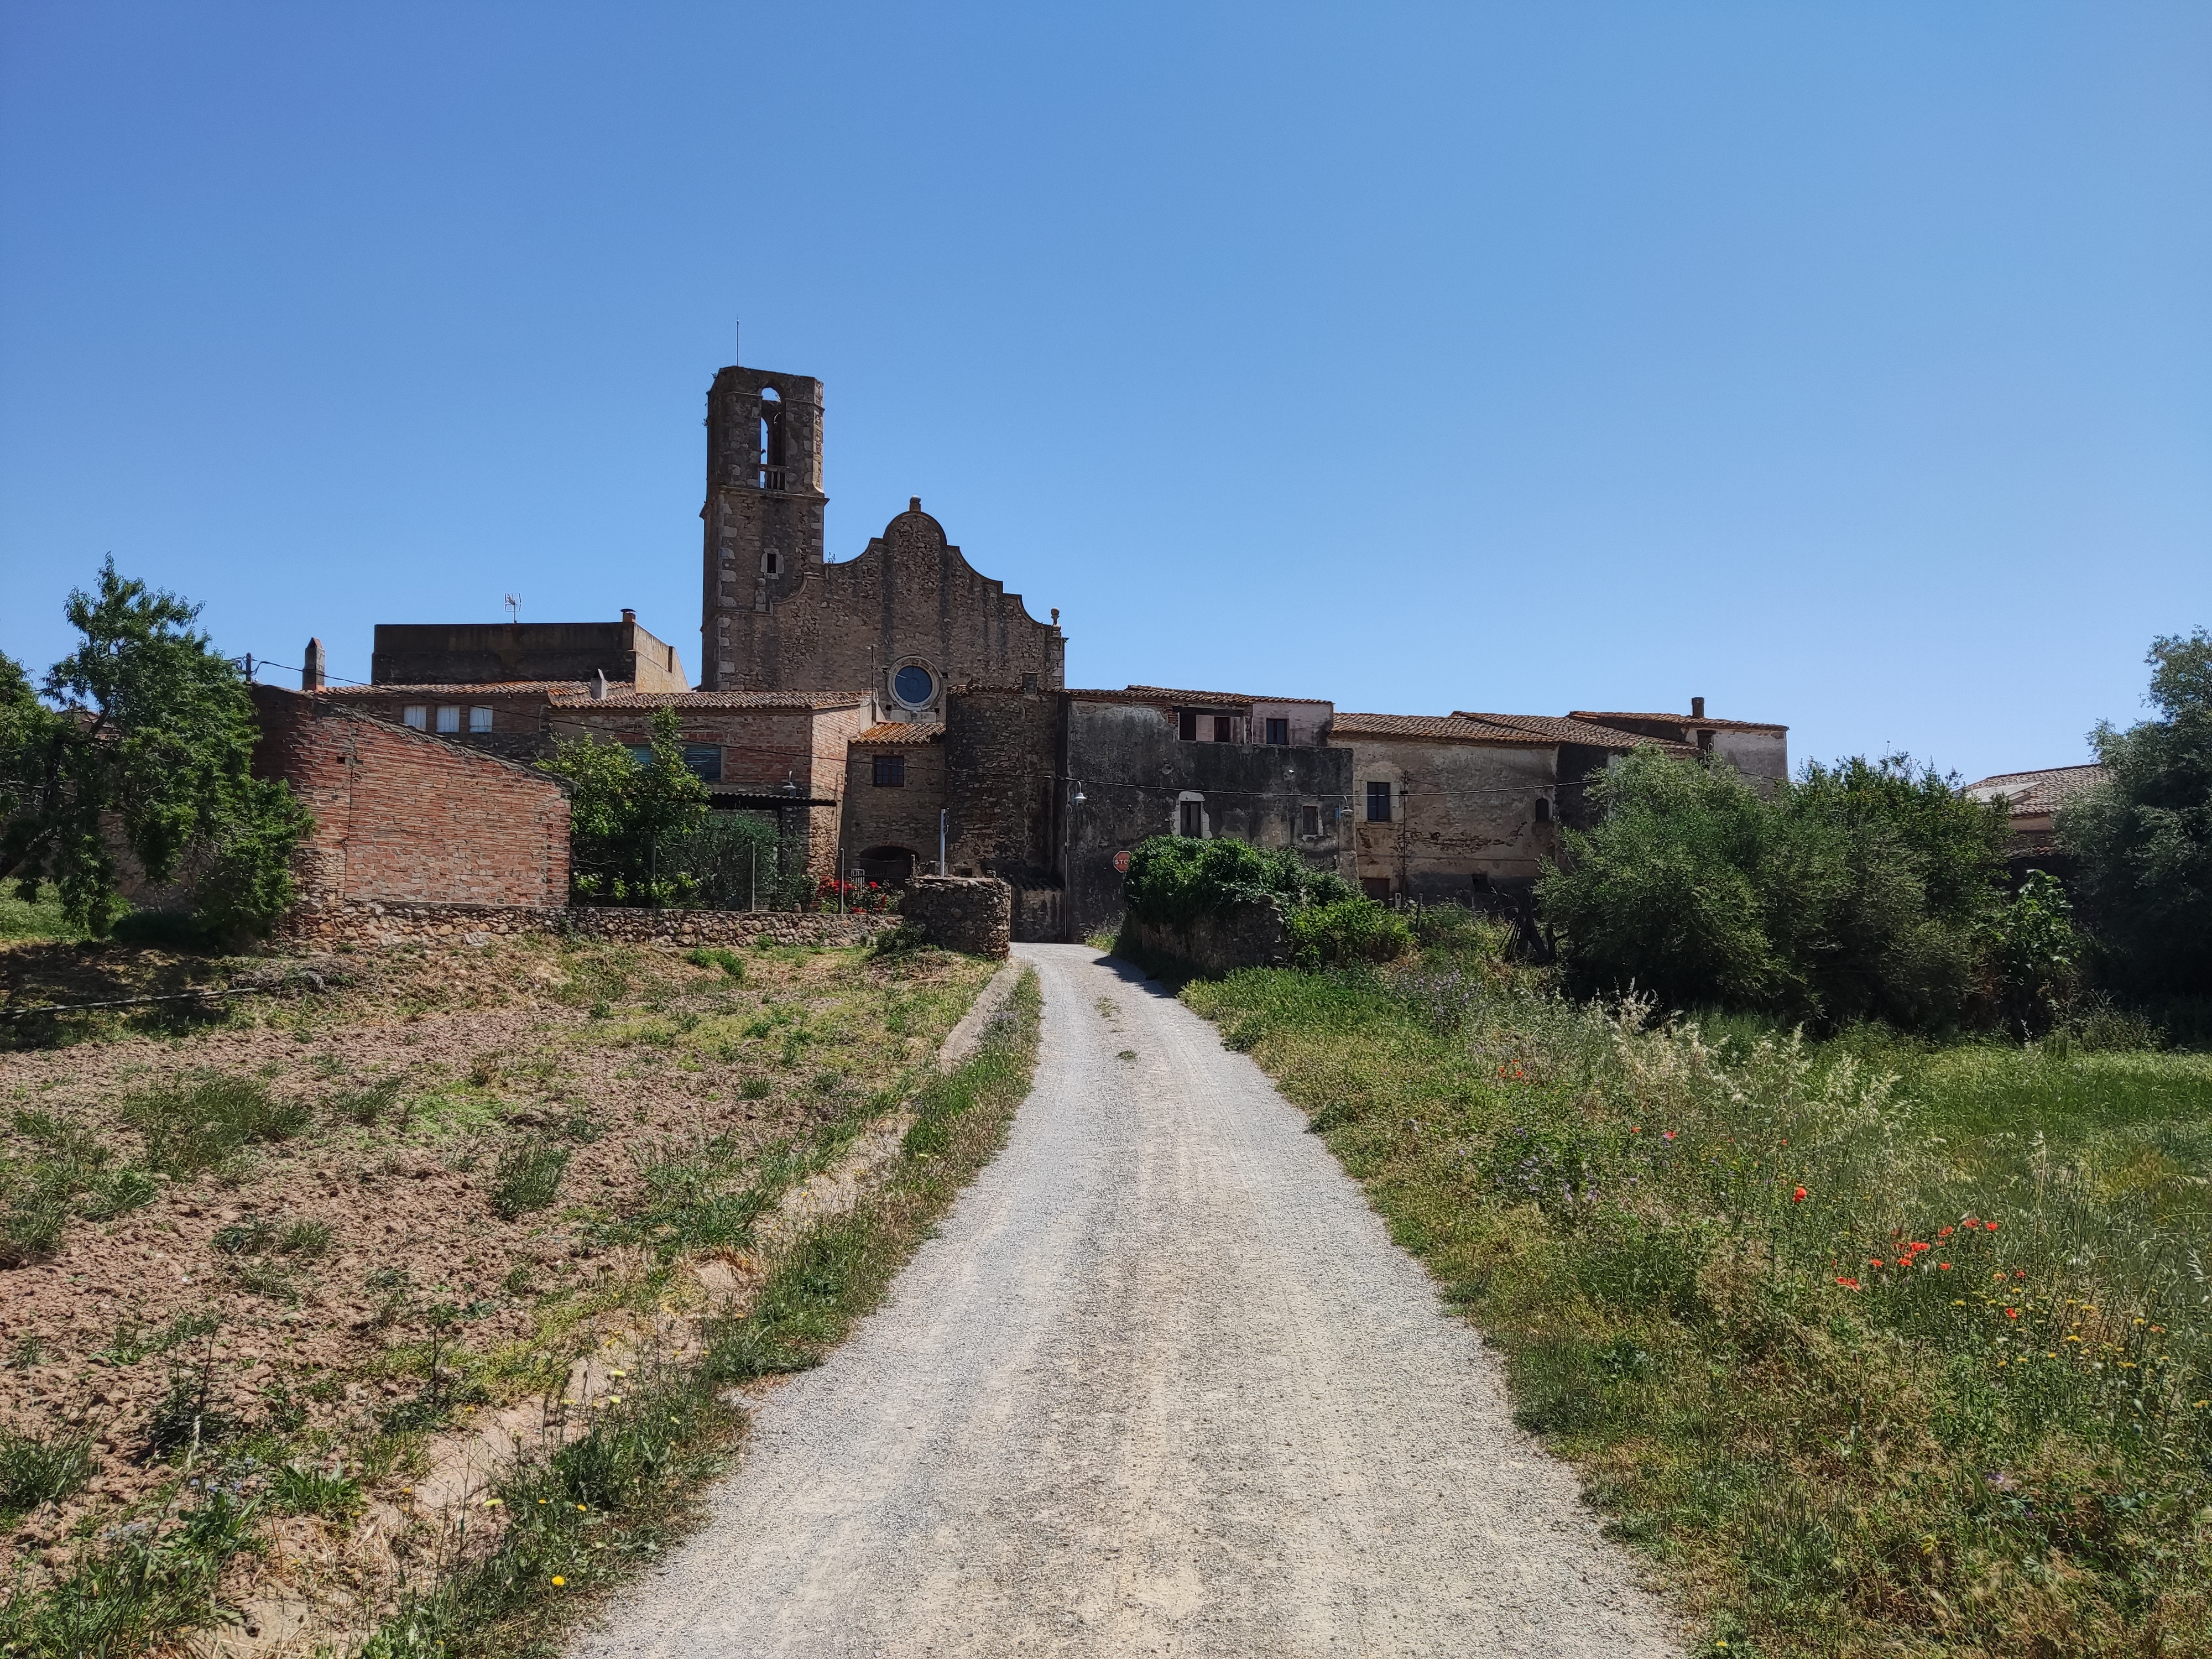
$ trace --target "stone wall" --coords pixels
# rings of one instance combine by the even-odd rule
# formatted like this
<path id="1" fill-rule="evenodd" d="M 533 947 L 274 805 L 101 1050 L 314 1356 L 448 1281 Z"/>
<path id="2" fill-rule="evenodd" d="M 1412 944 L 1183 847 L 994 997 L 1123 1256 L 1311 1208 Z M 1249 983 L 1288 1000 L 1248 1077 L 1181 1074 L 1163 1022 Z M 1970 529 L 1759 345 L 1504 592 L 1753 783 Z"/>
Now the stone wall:
<path id="1" fill-rule="evenodd" d="M 621 621 L 558 623 L 377 624 L 370 667 L 374 684 L 435 685 L 555 681 L 589 681 L 597 674 L 645 690 L 688 690 L 679 653 L 637 623 L 635 611 L 624 611 Z"/>
<path id="2" fill-rule="evenodd" d="M 276 940 L 289 944 L 395 944 L 422 939 L 477 944 L 495 936 L 562 933 L 623 941 L 743 945 L 765 937 L 775 943 L 818 946 L 860 944 L 897 924 L 896 916 L 790 912 L 760 912 L 578 907 L 566 909 L 536 907 L 338 901 L 303 905 L 276 931 Z"/>
<path id="3" fill-rule="evenodd" d="M 458 903 L 551 909 L 566 902 L 569 873 L 569 807 L 562 786 L 543 774 L 343 708 L 325 696 L 256 685 L 252 693 L 261 729 L 255 757 L 256 775 L 287 781 L 313 817 L 315 825 L 298 853 L 295 868 L 304 901 L 312 905 L 354 902 Z"/>
<path id="4" fill-rule="evenodd" d="M 1005 958 L 1010 952 L 1012 891 L 1006 883 L 996 878 L 921 876 L 910 882 L 902 899 L 902 916 L 932 944 L 945 949 L 993 958 Z"/>
<path id="5" fill-rule="evenodd" d="M 943 728 L 908 724 L 875 729 L 875 735 L 890 737 L 890 742 L 877 742 L 866 732 L 852 743 L 848 754 L 844 842 L 849 866 L 858 865 L 898 876 L 934 872 L 939 853 L 939 812 L 946 805 Z M 874 761 L 880 755 L 903 758 L 903 783 L 894 786 L 874 783 Z M 913 855 L 911 867 L 893 872 L 890 866 L 903 861 L 886 856 L 893 849 Z"/>
<path id="6" fill-rule="evenodd" d="M 951 840 L 949 862 L 954 872 L 1001 876 L 1019 886 L 1057 869 L 1059 846 L 1057 806 L 1062 737 L 1061 696 L 1016 685 L 966 685 L 957 688 L 948 701 L 944 750 Z"/>
<path id="7" fill-rule="evenodd" d="M 1204 974 L 1220 975 L 1247 967 L 1285 965 L 1288 960 L 1287 930 L 1280 914 L 1272 904 L 1243 906 L 1227 916 L 1203 915 L 1182 927 L 1146 921 L 1132 916 L 1124 920 L 1122 937 L 1146 952 L 1172 957 Z"/>

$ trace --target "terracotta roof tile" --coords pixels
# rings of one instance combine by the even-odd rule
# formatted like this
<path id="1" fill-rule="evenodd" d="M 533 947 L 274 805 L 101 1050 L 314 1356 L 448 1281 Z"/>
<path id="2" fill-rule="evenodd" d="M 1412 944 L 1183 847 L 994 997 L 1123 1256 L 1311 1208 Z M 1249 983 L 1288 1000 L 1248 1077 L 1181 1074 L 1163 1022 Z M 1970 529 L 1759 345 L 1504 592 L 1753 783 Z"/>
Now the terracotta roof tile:
<path id="1" fill-rule="evenodd" d="M 1676 749 L 1686 746 L 1594 723 L 1577 717 L 1505 714 L 1455 710 L 1455 716 L 1522 731 L 1554 742 L 1626 750 L 1643 744 Z"/>
<path id="2" fill-rule="evenodd" d="M 1558 740 L 1461 716 L 1424 716 L 1372 713 L 1338 712 L 1330 728 L 1333 738 L 1413 738 L 1500 745 L 1544 746 Z"/>
<path id="3" fill-rule="evenodd" d="M 1176 689 L 1133 684 L 1125 687 L 1122 695 L 1133 696 L 1147 701 L 1164 701 L 1182 705 L 1206 707 L 1246 705 L 1256 702 L 1286 702 L 1328 705 L 1330 700 L 1322 698 L 1266 696 Z"/>
<path id="4" fill-rule="evenodd" d="M 428 683 L 404 683 L 325 686 L 318 695 L 351 698 L 415 695 L 461 697 L 472 694 L 588 694 L 592 683 L 588 681 L 520 681 L 456 684 Z M 625 694 L 630 690 L 630 682 L 610 682 L 611 690 L 618 685 Z"/>
<path id="5" fill-rule="evenodd" d="M 2007 799 L 2011 811 L 2018 817 L 2052 812 L 2076 797 L 2106 781 L 2109 775 L 2102 766 L 2091 764 L 1990 776 L 1965 786 L 1962 792 L 1976 800 L 1988 801 L 2002 796 Z"/>
<path id="6" fill-rule="evenodd" d="M 1601 724 L 1615 720 L 1667 722 L 1689 728 L 1775 732 L 1786 732 L 1789 728 L 1784 724 L 1735 720 L 1708 716 L 1696 716 L 1677 712 L 1638 713 L 1607 711 L 1603 712 L 1573 710 L 1570 718 Z"/>
<path id="7" fill-rule="evenodd" d="M 944 729 L 941 726 L 923 722 L 884 722 L 870 726 L 849 740 L 854 744 L 871 747 L 915 746 L 943 741 Z"/>
<path id="8" fill-rule="evenodd" d="M 865 701 L 865 694 L 855 691 L 761 691 L 617 692 L 611 689 L 605 698 L 592 698 L 586 690 L 554 696 L 553 704 L 557 709 L 582 711 L 604 708 L 634 709 L 666 708 L 696 710 L 781 710 L 851 708 Z"/>

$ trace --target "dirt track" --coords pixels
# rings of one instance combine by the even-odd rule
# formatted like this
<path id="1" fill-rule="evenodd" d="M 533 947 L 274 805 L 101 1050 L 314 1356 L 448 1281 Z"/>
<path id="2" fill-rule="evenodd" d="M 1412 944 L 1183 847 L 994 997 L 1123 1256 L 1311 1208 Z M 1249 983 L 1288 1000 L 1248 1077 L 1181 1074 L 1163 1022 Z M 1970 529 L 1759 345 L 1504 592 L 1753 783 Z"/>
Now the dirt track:
<path id="1" fill-rule="evenodd" d="M 1081 946 L 1019 946 L 1043 979 L 1046 1024 L 1036 1085 L 1003 1152 L 902 1275 L 891 1302 L 823 1366 L 776 1391 L 762 1409 L 744 1465 L 716 1494 L 713 1520 L 579 1644 L 588 1656 L 1055 1654 L 1623 1656 L 1676 1652 L 1665 1617 L 1578 1502 L 1572 1477 L 1513 1428 L 1496 1366 L 1471 1333 L 1444 1316 L 1420 1267 L 1394 1248 L 1356 1187 L 1248 1058 L 1223 1050 L 1212 1029 L 1120 964 Z"/>

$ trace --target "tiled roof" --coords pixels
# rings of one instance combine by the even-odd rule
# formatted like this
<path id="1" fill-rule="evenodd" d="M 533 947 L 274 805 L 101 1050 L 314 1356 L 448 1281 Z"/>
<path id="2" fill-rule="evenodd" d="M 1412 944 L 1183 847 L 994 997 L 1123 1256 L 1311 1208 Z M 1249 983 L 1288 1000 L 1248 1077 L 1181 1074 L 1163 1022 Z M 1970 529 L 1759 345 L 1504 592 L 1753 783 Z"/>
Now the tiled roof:
<path id="1" fill-rule="evenodd" d="M 1786 732 L 1789 727 L 1783 724 L 1736 720 L 1673 712 L 1648 713 L 1577 711 L 1572 711 L 1572 719 L 1602 724 L 1616 720 L 1666 722 L 1689 728 L 1773 732 Z"/>
<path id="2" fill-rule="evenodd" d="M 1333 738 L 1412 738 L 1503 745 L 1542 746 L 1558 740 L 1461 716 L 1423 716 L 1370 713 L 1338 712 L 1330 728 Z"/>
<path id="3" fill-rule="evenodd" d="M 1329 700 L 1322 698 L 1264 696 L 1176 689 L 1133 684 L 1124 688 L 1124 694 L 1154 701 L 1170 702 L 1177 705 L 1207 706 L 1242 705 L 1257 702 L 1293 702 L 1326 705 Z"/>
<path id="4" fill-rule="evenodd" d="M 615 691 L 611 686 L 605 698 L 592 698 L 586 690 L 555 696 L 552 702 L 557 709 L 582 711 L 604 708 L 647 709 L 665 707 L 686 710 L 809 709 L 849 708 L 865 701 L 860 692 L 812 691 L 714 691 L 656 692 Z"/>
<path id="5" fill-rule="evenodd" d="M 365 685 L 335 685 L 324 687 L 319 695 L 355 698 L 413 695 L 462 697 L 473 694 L 587 694 L 592 682 L 580 681 L 528 681 L 453 684 L 375 684 Z M 611 690 L 618 684 L 627 694 L 631 682 L 610 682 Z"/>
<path id="6" fill-rule="evenodd" d="M 944 729 L 941 726 L 922 722 L 884 722 L 871 726 L 849 740 L 852 744 L 871 747 L 913 746 L 943 741 Z"/>
<path id="7" fill-rule="evenodd" d="M 1677 749 L 1686 746 L 1594 723 L 1577 717 L 1506 714 L 1455 710 L 1455 717 L 1524 732 L 1552 742 L 1625 750 L 1644 744 Z"/>
<path id="8" fill-rule="evenodd" d="M 2108 775 L 2103 767 L 2092 764 L 1993 775 L 1965 786 L 1962 793 L 1977 800 L 1988 801 L 2002 795 L 2014 816 L 2027 816 L 2053 812 L 2075 797 L 2106 781 Z"/>

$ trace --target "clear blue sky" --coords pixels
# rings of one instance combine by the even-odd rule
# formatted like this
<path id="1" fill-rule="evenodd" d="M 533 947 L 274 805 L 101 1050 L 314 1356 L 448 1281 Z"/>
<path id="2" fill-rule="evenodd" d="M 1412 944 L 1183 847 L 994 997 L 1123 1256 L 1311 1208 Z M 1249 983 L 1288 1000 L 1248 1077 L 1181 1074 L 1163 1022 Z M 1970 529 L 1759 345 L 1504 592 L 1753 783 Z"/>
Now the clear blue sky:
<path id="1" fill-rule="evenodd" d="M 626 604 L 697 665 L 703 393 L 742 314 L 746 361 L 827 382 L 830 553 L 849 558 L 917 493 L 979 568 L 1065 620 L 1073 682 L 1194 684 L 1401 712 L 1683 708 L 1790 723 L 1794 759 L 1900 747 L 1967 775 L 2078 761 L 2093 721 L 2139 718 L 2148 639 L 2212 621 L 2212 7 L 2190 3 L 1471 4 L 1437 7 L 145 5 L 9 3 L 0 13 L 0 648 L 40 668 L 65 648 L 58 605 L 101 558 L 198 599 L 224 646 L 288 665 L 319 633 L 337 673 L 364 678 L 374 622 L 497 618 L 511 589 L 529 621 L 613 617 Z"/>

